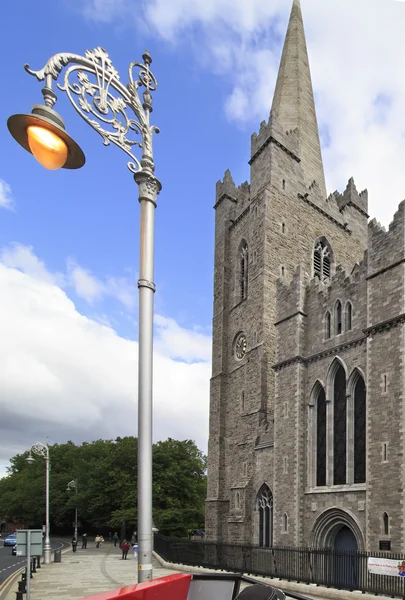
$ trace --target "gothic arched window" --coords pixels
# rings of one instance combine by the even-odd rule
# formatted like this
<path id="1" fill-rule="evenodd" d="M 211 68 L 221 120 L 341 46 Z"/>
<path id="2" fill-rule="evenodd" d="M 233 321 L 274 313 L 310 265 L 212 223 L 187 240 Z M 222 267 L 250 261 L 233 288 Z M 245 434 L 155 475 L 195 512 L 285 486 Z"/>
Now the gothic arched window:
<path id="1" fill-rule="evenodd" d="M 335 308 L 335 335 L 340 335 L 342 332 L 342 305 L 340 300 L 339 299 L 336 303 Z"/>
<path id="2" fill-rule="evenodd" d="M 333 388 L 333 419 L 334 423 L 333 432 L 334 436 L 333 443 L 334 483 L 335 485 L 346 484 L 346 476 L 347 424 L 346 380 L 346 375 L 342 365 L 339 365 L 335 373 Z"/>
<path id="3" fill-rule="evenodd" d="M 282 529 L 283 533 L 287 533 L 288 531 L 288 517 L 287 513 L 285 513 L 283 514 L 282 523 Z"/>
<path id="4" fill-rule="evenodd" d="M 385 511 L 383 514 L 383 531 L 384 535 L 389 535 L 389 516 Z"/>
<path id="5" fill-rule="evenodd" d="M 260 490 L 257 497 L 257 506 L 259 513 L 259 547 L 271 547 L 273 542 L 273 496 L 269 487 L 265 483 Z"/>
<path id="6" fill-rule="evenodd" d="M 331 337 L 331 315 L 329 311 L 328 311 L 325 316 L 325 340 L 329 340 Z"/>
<path id="7" fill-rule="evenodd" d="M 326 441 L 327 411 L 325 391 L 323 387 L 320 387 L 318 393 L 316 404 L 316 484 L 318 486 L 326 486 Z"/>
<path id="8" fill-rule="evenodd" d="M 347 331 L 351 331 L 352 327 L 352 306 L 351 302 L 347 302 L 346 307 L 346 317 L 345 330 Z"/>
<path id="9" fill-rule="evenodd" d="M 328 282 L 330 278 L 331 274 L 331 264 L 332 260 L 331 251 L 327 243 L 323 239 L 316 242 L 313 255 L 313 271 L 314 277 L 318 279 L 323 282 Z"/>
<path id="10" fill-rule="evenodd" d="M 366 388 L 363 378 L 359 375 L 354 390 L 354 483 L 366 483 Z"/>
<path id="11" fill-rule="evenodd" d="M 245 241 L 240 245 L 239 256 L 239 300 L 243 300 L 247 298 L 248 292 L 248 247 Z"/>

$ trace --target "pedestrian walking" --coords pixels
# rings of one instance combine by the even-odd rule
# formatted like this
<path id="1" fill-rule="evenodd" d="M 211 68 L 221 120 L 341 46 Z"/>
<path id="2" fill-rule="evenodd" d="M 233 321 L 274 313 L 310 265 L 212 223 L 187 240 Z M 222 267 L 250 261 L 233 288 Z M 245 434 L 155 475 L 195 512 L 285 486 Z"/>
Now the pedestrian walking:
<path id="1" fill-rule="evenodd" d="M 119 537 L 116 531 L 113 536 L 114 546 L 116 546 L 118 541 L 119 541 Z"/>
<path id="2" fill-rule="evenodd" d="M 120 546 L 120 547 L 122 551 L 122 559 L 127 559 L 127 555 L 130 548 L 130 544 L 128 543 L 126 539 L 124 539 Z"/>
<path id="3" fill-rule="evenodd" d="M 100 547 L 101 549 L 103 542 L 104 544 L 104 539 L 102 535 L 99 536 L 100 540 Z"/>
<path id="4" fill-rule="evenodd" d="M 76 552 L 77 546 L 77 541 L 76 537 L 73 537 L 72 540 L 72 548 L 73 552 Z"/>
<path id="5" fill-rule="evenodd" d="M 87 549 L 87 533 L 83 533 L 82 536 L 82 549 Z"/>
<path id="6" fill-rule="evenodd" d="M 100 537 L 98 534 L 95 538 L 96 549 L 97 548 L 101 547 L 100 546 Z"/>

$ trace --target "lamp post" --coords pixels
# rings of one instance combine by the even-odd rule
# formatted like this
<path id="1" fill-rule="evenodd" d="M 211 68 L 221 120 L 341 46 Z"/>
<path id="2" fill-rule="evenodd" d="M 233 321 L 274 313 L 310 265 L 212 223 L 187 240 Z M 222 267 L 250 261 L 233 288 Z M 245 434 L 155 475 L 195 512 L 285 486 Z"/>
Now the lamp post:
<path id="1" fill-rule="evenodd" d="M 152 146 L 153 133 L 159 133 L 158 128 L 150 124 L 150 114 L 152 110 L 152 93 L 157 87 L 157 81 L 150 69 L 152 59 L 147 51 L 142 55 L 143 63 L 131 62 L 128 71 L 129 82 L 124 86 L 105 49 L 97 48 L 82 56 L 66 53 L 57 54 L 50 58 L 42 70 L 35 71 L 25 65 L 26 71 L 46 84 L 42 90 L 45 105 L 34 105 L 31 115 L 14 115 L 8 119 L 8 127 L 13 137 L 45 167 L 51 169 L 63 168 L 74 169 L 83 167 L 85 160 L 82 150 L 66 132 L 63 120 L 53 108 L 57 98 L 52 85 L 63 71 L 62 81 L 57 87 L 66 94 L 77 112 L 102 138 L 105 145 L 115 144 L 131 158 L 127 165 L 137 184 L 140 206 L 140 261 L 138 287 L 139 291 L 138 426 L 138 581 L 143 582 L 152 578 L 152 388 L 153 366 L 153 298 L 155 290 L 154 277 L 154 214 L 157 196 L 161 189 L 161 184 L 154 174 L 155 169 Z M 140 160 L 133 152 L 136 146 L 142 151 Z M 145 88 L 140 99 L 138 88 Z M 127 115 L 127 109 L 131 110 L 134 115 Z M 138 135 L 142 141 L 134 139 Z"/>
<path id="2" fill-rule="evenodd" d="M 71 491 L 73 488 L 75 491 L 76 500 L 75 507 L 75 512 L 74 533 L 74 537 L 77 541 L 78 539 L 78 513 L 77 500 L 78 484 L 77 480 L 72 480 L 68 483 L 67 487 L 67 491 Z"/>
<path id="3" fill-rule="evenodd" d="M 45 564 L 50 564 L 51 560 L 50 528 L 49 521 L 49 485 L 50 463 L 49 449 L 48 445 L 38 442 L 30 446 L 29 455 L 26 460 L 31 464 L 36 460 L 32 457 L 32 453 L 45 458 L 46 472 L 46 506 L 45 531 L 44 560 Z"/>

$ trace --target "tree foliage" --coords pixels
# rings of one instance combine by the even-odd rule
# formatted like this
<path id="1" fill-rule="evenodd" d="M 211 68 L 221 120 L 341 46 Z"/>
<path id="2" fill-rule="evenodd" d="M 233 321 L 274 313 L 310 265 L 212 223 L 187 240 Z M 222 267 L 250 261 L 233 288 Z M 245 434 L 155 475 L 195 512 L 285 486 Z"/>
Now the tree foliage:
<path id="1" fill-rule="evenodd" d="M 117 529 L 124 523 L 135 528 L 137 523 L 137 438 L 126 437 L 113 440 L 99 440 L 79 445 L 70 442 L 50 446 L 50 514 L 52 530 L 71 530 L 74 518 L 74 511 L 77 506 L 82 529 L 96 530 L 108 526 Z M 153 446 L 153 516 L 157 528 L 166 535 L 185 535 L 187 530 L 204 527 L 204 503 L 206 492 L 206 458 L 192 440 L 177 441 L 170 438 Z M 10 461 L 11 465 L 7 476 L 0 480 L 0 516 L 13 519 L 25 525 L 41 526 L 44 521 L 45 501 L 45 466 L 43 457 L 35 457 L 34 464 L 27 464 L 27 453 L 14 456 Z M 67 483 L 72 480 L 78 481 L 77 490 L 67 491 Z"/>

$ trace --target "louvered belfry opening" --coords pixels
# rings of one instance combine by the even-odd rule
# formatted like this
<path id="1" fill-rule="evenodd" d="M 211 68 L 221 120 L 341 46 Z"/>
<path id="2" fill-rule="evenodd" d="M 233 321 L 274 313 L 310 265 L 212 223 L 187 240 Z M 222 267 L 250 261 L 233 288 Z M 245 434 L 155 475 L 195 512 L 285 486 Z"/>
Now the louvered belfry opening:
<path id="1" fill-rule="evenodd" d="M 331 274 L 331 255 L 329 247 L 325 243 L 320 241 L 316 245 L 314 250 L 313 263 L 314 277 L 325 283 L 329 281 Z"/>
<path id="2" fill-rule="evenodd" d="M 248 292 L 248 247 L 246 243 L 244 243 L 240 250 L 240 300 L 247 298 Z"/>

